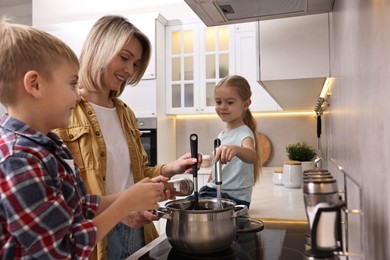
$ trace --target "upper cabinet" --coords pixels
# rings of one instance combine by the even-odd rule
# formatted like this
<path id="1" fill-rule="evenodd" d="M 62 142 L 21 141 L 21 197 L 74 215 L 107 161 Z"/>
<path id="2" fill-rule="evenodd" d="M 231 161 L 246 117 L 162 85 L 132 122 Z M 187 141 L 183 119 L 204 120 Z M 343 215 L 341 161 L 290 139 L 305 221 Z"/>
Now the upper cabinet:
<path id="1" fill-rule="evenodd" d="M 167 114 L 186 114 L 207 113 L 214 112 L 214 101 L 213 94 L 215 84 L 222 78 L 234 72 L 234 37 L 230 36 L 234 33 L 232 26 L 227 26 L 207 28 L 202 23 L 196 22 L 186 24 L 170 25 L 166 27 L 166 62 L 167 66 L 166 71 L 166 95 L 167 99 L 166 110 Z"/>
<path id="2" fill-rule="evenodd" d="M 263 21 L 259 21 L 259 34 L 258 41 L 260 68 L 259 81 L 284 110 L 306 111 L 308 110 L 312 111 L 320 94 L 326 78 L 330 76 L 329 53 L 329 13 L 318 14 Z"/>
<path id="3" fill-rule="evenodd" d="M 235 68 L 236 74 L 240 75 L 246 78 L 250 84 L 252 93 L 250 109 L 253 112 L 278 111 L 281 109 L 277 103 L 265 90 L 258 82 L 259 67 L 257 42 L 258 30 L 258 22 L 250 22 L 248 23 L 243 23 L 234 25 L 235 35 Z"/>
<path id="4" fill-rule="evenodd" d="M 245 77 L 250 83 L 252 90 L 252 97 L 251 112 L 281 110 L 274 100 L 261 86 L 257 81 L 259 68 L 257 50 L 257 22 L 213 27 L 206 27 L 203 23 L 195 22 L 189 24 L 169 25 L 166 29 L 166 47 L 167 69 L 166 80 L 167 114 L 186 114 L 215 113 L 214 94 L 215 85 L 221 79 L 229 75 L 237 74 Z"/>

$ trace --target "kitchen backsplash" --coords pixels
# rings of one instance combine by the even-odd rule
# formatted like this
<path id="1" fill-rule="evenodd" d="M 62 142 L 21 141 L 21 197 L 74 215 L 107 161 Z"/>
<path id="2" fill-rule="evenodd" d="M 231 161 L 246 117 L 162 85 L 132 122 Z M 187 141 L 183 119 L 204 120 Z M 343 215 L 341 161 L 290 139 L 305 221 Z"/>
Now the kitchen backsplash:
<path id="1" fill-rule="evenodd" d="M 302 115 L 289 115 L 285 114 L 281 115 L 256 115 L 255 118 L 257 122 L 257 130 L 268 137 L 272 145 L 272 152 L 270 158 L 265 166 L 282 166 L 284 161 L 288 160 L 285 148 L 289 144 L 299 142 L 305 142 L 317 150 L 316 119 L 314 113 L 309 115 L 306 114 Z M 187 118 L 176 118 L 176 145 L 177 155 L 181 155 L 189 151 L 189 138 L 190 134 L 195 133 L 198 135 L 199 143 L 198 151 L 204 154 L 211 154 L 213 147 L 213 142 L 220 131 L 222 131 L 225 125 L 218 117 L 191 117 Z"/>

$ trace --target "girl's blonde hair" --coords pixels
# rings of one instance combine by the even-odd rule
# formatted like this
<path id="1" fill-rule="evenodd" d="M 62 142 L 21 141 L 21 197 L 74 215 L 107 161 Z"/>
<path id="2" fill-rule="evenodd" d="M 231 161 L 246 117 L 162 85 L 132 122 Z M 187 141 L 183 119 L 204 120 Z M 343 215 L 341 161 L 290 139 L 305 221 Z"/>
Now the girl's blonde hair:
<path id="1" fill-rule="evenodd" d="M 17 98 L 15 85 L 17 81 L 21 79 L 28 71 L 35 70 L 43 76 L 50 80 L 54 69 L 66 62 L 70 65 L 74 65 L 78 67 L 78 58 L 68 45 L 56 37 L 45 32 L 27 25 L 15 24 L 8 22 L 6 18 L 1 18 L 0 21 L 0 101 L 5 107 L 17 101 Z"/>
<path id="2" fill-rule="evenodd" d="M 218 82 L 215 88 L 216 89 L 222 86 L 234 88 L 239 96 L 243 102 L 250 100 L 252 94 L 250 86 L 248 82 L 244 77 L 237 75 L 231 75 L 233 76 L 228 76 L 224 78 Z M 259 146 L 259 141 L 256 132 L 257 125 L 255 120 L 249 108 L 248 108 L 243 115 L 243 120 L 246 125 L 251 129 L 254 135 L 255 141 L 255 150 L 257 155 L 256 160 L 254 164 L 254 184 L 260 179 L 260 165 L 261 165 L 258 146 Z"/>
<path id="3" fill-rule="evenodd" d="M 103 89 L 103 74 L 107 69 L 112 60 L 130 40 L 134 37 L 138 39 L 142 45 L 143 51 L 140 65 L 133 75 L 126 80 L 122 85 L 119 93 L 113 92 L 109 94 L 112 96 L 118 96 L 123 92 L 125 85 L 136 85 L 141 79 L 148 66 L 151 53 L 151 45 L 147 36 L 125 18 L 121 16 L 116 16 L 112 15 L 102 17 L 95 23 L 87 36 L 81 51 L 80 60 L 79 87 L 84 88 L 90 91 L 98 91 Z"/>

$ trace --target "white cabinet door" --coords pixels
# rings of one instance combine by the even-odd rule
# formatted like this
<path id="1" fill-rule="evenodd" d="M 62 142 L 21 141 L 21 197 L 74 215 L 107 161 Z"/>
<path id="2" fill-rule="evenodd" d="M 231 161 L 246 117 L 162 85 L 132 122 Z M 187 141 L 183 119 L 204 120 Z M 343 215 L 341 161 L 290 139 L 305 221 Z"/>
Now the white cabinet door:
<path id="1" fill-rule="evenodd" d="M 236 74 L 245 77 L 248 81 L 251 87 L 252 95 L 250 108 L 252 113 L 253 112 L 276 111 L 281 109 L 274 99 L 265 91 L 257 81 L 257 77 L 259 69 L 258 57 L 257 53 L 258 51 L 256 42 L 258 22 L 250 22 L 252 23 L 235 24 L 235 66 Z"/>
<path id="2" fill-rule="evenodd" d="M 167 82 L 166 89 L 166 110 L 167 114 L 189 113 L 197 113 L 199 110 L 199 86 L 200 82 L 199 71 L 199 24 L 187 24 L 185 25 L 167 26 L 166 31 L 166 78 Z"/>
<path id="3" fill-rule="evenodd" d="M 156 80 L 152 79 L 147 80 L 141 80 L 138 85 L 134 86 L 126 86 L 120 98 L 133 110 L 137 118 L 152 117 L 156 117 L 157 113 L 156 108 L 157 101 L 156 92 L 157 85 Z"/>
<path id="4" fill-rule="evenodd" d="M 191 114 L 214 113 L 214 88 L 216 83 L 222 78 L 234 72 L 234 30 L 233 26 L 224 26 L 208 28 L 199 23 L 193 23 L 167 26 L 166 31 L 166 41 L 167 75 L 166 110 L 167 114 Z"/>
<path id="5" fill-rule="evenodd" d="M 47 25 L 37 26 L 36 27 L 53 35 L 58 37 L 71 47 L 71 49 L 75 52 L 77 56 L 79 56 L 84 42 L 86 37 L 95 21 L 96 20 L 89 20 L 85 21 L 79 21 L 57 24 L 51 24 Z"/>
<path id="6" fill-rule="evenodd" d="M 328 20 L 328 13 L 320 14 L 261 21 L 260 22 L 259 37 L 260 59 L 261 68 L 260 79 L 263 81 L 269 80 L 313 78 L 329 76 L 329 43 Z"/>

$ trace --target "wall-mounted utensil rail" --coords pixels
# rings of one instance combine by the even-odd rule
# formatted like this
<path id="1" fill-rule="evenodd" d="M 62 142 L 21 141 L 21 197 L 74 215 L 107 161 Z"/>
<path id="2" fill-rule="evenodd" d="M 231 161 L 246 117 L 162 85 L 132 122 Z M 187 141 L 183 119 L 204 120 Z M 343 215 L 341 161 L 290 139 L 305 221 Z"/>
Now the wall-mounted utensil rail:
<path id="1" fill-rule="evenodd" d="M 342 252 L 338 252 L 339 255 L 347 257 L 348 260 L 350 256 L 351 257 L 359 257 L 360 259 L 364 259 L 363 248 L 364 248 L 363 243 L 364 234 L 363 222 L 364 214 L 362 210 L 363 207 L 362 202 L 362 189 L 359 183 L 352 178 L 344 169 L 344 168 L 337 163 L 335 159 L 331 158 L 329 160 L 333 163 L 343 176 L 343 190 L 338 192 L 344 194 L 344 206 L 343 210 L 344 214 L 344 219 L 345 241 L 345 250 Z M 360 240 L 360 253 L 349 252 L 350 248 L 349 239 L 349 214 L 354 214 L 359 216 Z M 357 187 L 357 192 L 353 193 L 357 195 L 356 202 L 357 200 L 357 208 L 349 208 L 348 203 L 348 185 L 346 185 L 351 182 Z"/>

